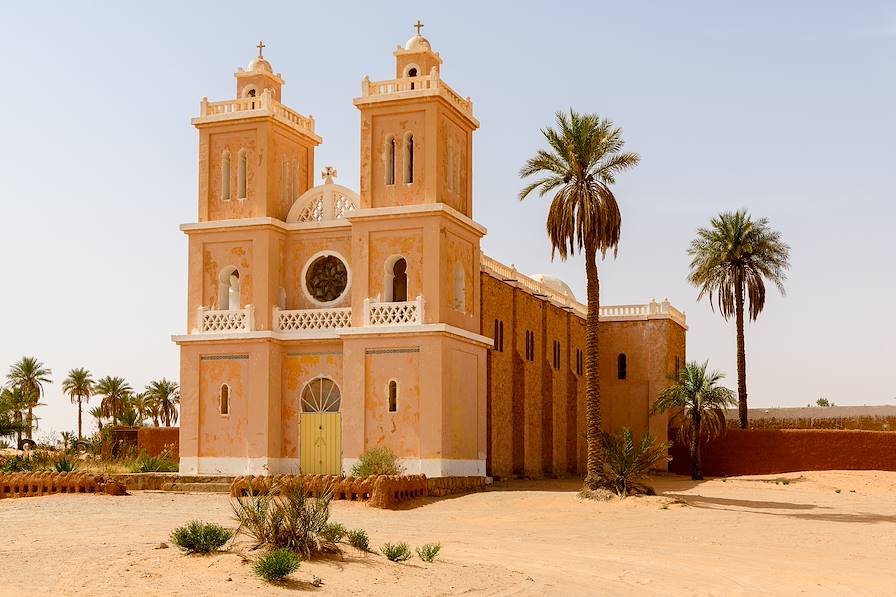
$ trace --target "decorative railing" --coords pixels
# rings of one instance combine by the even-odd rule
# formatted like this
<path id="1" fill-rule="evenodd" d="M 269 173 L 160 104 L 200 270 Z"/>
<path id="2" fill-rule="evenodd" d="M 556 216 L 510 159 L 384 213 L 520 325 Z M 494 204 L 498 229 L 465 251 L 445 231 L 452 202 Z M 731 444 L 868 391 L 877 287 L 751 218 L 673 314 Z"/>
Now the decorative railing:
<path id="1" fill-rule="evenodd" d="M 209 102 L 207 98 L 202 98 L 200 105 L 200 116 L 193 122 L 201 122 L 205 120 L 223 120 L 231 118 L 239 118 L 255 116 L 272 116 L 302 132 L 315 136 L 315 120 L 311 117 L 302 115 L 274 99 L 269 90 L 264 90 L 259 97 L 240 98 L 216 102 Z"/>
<path id="2" fill-rule="evenodd" d="M 473 103 L 469 97 L 464 98 L 440 79 L 438 71 L 433 67 L 429 75 L 410 77 L 379 81 L 371 81 L 365 76 L 362 81 L 361 93 L 363 98 L 380 97 L 387 100 L 386 96 L 407 97 L 429 95 L 439 95 L 472 118 L 473 112 Z"/>
<path id="3" fill-rule="evenodd" d="M 386 326 L 422 324 L 424 320 L 424 301 L 422 296 L 418 296 L 415 301 L 393 302 L 380 302 L 365 298 L 363 326 Z"/>
<path id="4" fill-rule="evenodd" d="M 198 307 L 198 333 L 206 334 L 254 331 L 254 309 L 252 305 L 247 305 L 244 309 L 230 310 L 212 310 L 205 307 Z"/>
<path id="5" fill-rule="evenodd" d="M 481 263 L 482 268 L 492 273 L 504 281 L 513 282 L 529 291 L 533 294 L 550 299 L 564 307 L 568 307 L 574 310 L 580 310 L 583 317 L 586 312 L 586 307 L 576 301 L 574 297 L 558 291 L 554 288 L 518 272 L 514 266 L 508 266 L 482 254 Z"/>
<path id="6" fill-rule="evenodd" d="M 285 332 L 301 332 L 315 330 L 339 329 L 351 327 L 352 321 L 352 311 L 351 307 L 341 308 L 317 309 L 281 310 L 275 307 L 273 313 L 274 331 Z"/>

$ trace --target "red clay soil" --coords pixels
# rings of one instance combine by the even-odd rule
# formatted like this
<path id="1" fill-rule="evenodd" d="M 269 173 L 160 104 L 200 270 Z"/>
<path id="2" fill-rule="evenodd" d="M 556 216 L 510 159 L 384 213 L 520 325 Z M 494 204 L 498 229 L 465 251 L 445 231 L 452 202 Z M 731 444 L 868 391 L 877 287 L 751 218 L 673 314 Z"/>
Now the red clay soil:
<path id="1" fill-rule="evenodd" d="M 723 476 L 769 474 L 800 471 L 827 470 L 873 470 L 896 471 L 896 432 L 815 429 L 747 430 L 731 429 L 722 437 L 702 446 L 702 473 L 707 476 Z M 676 440 L 670 451 L 672 460 L 669 464 L 670 472 L 689 475 L 691 465 L 687 447 Z M 669 437 L 676 437 L 671 431 Z"/>

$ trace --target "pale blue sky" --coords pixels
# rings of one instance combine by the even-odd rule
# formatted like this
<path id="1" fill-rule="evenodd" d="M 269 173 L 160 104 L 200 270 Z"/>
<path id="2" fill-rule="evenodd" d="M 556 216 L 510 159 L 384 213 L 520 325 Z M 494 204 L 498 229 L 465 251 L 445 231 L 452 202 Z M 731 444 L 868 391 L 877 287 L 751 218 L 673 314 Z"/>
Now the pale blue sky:
<path id="1" fill-rule="evenodd" d="M 61 394 L 60 382 L 70 367 L 87 366 L 97 375 L 122 375 L 139 389 L 152 378 L 178 376 L 178 351 L 168 337 L 185 330 L 186 240 L 177 225 L 196 220 L 197 132 L 189 125 L 202 96 L 222 100 L 234 96 L 233 72 L 252 58 L 259 38 L 267 43 L 266 56 L 286 80 L 284 100 L 303 114 L 313 114 L 323 139 L 315 164 L 336 166 L 342 184 L 358 188 L 358 115 L 351 102 L 365 73 L 378 80 L 393 76 L 393 49 L 413 34 L 412 22 L 424 20 L 424 33 L 444 59 L 442 77 L 463 95 L 470 95 L 481 126 L 474 144 L 474 216 L 489 229 L 484 251 L 525 271 L 560 275 L 584 298 L 582 262 L 551 263 L 544 230 L 545 200 L 517 201 L 519 167 L 541 144 L 538 128 L 550 123 L 557 108 L 599 112 L 623 127 L 629 148 L 642 154 L 642 165 L 621 178 L 617 191 L 624 215 L 619 256 L 600 265 L 604 303 L 639 303 L 666 296 L 689 316 L 688 358 L 708 359 L 735 383 L 734 333 L 686 283 L 688 244 L 696 229 L 718 211 L 746 207 L 756 216 L 767 216 L 794 249 L 787 298 L 772 295 L 759 322 L 747 328 L 750 405 L 803 405 L 823 395 L 840 404 L 893 403 L 896 396 L 896 337 L 893 226 L 896 215 L 896 2 L 568 2 L 478 2 L 250 3 L 23 3 L 5 6 L 0 24 L 3 88 L 0 98 L 0 247 L 4 256 L 0 312 L 0 370 L 23 355 L 36 355 L 55 371 L 41 414 L 44 431 L 75 428 L 74 409 Z"/>

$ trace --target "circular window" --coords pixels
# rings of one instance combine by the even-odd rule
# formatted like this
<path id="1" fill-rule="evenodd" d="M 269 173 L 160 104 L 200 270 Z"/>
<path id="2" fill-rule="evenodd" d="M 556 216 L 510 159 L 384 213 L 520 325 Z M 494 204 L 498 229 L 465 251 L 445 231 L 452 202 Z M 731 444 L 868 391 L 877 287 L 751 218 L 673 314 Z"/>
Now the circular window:
<path id="1" fill-rule="evenodd" d="M 312 380 L 308 383 L 303 390 L 301 397 L 302 412 L 338 412 L 340 407 L 341 399 L 341 393 L 338 386 L 330 379 L 323 377 Z"/>
<path id="2" fill-rule="evenodd" d="M 338 256 L 327 254 L 316 258 L 308 266 L 305 273 L 305 285 L 310 297 L 321 303 L 331 303 L 342 297 L 348 287 L 348 271 L 344 262 Z"/>

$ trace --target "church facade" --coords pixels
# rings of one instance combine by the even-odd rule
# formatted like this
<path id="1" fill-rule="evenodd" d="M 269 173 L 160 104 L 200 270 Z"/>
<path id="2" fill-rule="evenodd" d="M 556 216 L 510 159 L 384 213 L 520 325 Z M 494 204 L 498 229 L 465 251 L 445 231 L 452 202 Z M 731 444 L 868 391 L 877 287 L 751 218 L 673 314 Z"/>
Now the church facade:
<path id="1" fill-rule="evenodd" d="M 216 102 L 203 98 L 194 126 L 199 130 L 199 221 L 181 226 L 188 238 L 188 334 L 173 336 L 181 351 L 180 472 L 187 474 L 347 473 L 365 450 L 384 445 L 397 452 L 408 472 L 431 476 L 488 475 L 497 477 L 577 474 L 584 468 L 584 308 L 559 279 L 525 275 L 482 254 L 479 243 L 487 231 L 472 219 L 472 135 L 479 125 L 470 102 L 441 80 L 441 57 L 419 33 L 395 50 L 395 78 L 383 81 L 362 80 L 362 94 L 353 101 L 361 116 L 360 178 L 357 192 L 336 183 L 336 171 L 326 167 L 321 185 L 314 186 L 314 150 L 322 141 L 312 120 L 282 103 L 283 80 L 261 54 L 236 74 L 236 99 Z M 647 414 L 650 403 L 685 357 L 685 317 L 667 302 L 601 308 L 601 370 L 603 423 L 608 430 L 624 425 L 665 439 L 667 418 Z"/>

